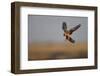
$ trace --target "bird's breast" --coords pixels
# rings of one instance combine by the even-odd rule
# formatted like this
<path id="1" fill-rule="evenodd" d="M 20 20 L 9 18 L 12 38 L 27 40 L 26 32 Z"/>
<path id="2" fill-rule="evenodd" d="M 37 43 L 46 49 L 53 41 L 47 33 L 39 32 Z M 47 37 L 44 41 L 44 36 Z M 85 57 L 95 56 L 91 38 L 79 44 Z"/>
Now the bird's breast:
<path id="1" fill-rule="evenodd" d="M 68 33 L 64 33 L 64 36 L 69 36 L 70 38 L 70 34 Z"/>

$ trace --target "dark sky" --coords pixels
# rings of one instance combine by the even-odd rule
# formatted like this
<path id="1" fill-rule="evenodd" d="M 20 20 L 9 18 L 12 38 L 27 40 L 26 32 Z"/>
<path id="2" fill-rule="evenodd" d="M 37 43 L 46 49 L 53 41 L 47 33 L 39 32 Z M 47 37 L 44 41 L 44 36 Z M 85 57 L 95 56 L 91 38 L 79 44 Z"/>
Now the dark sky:
<path id="1" fill-rule="evenodd" d="M 63 35 L 64 31 L 62 29 L 62 23 L 65 22 L 67 23 L 67 28 L 69 29 L 76 26 L 76 25 L 81 24 L 82 26 L 76 31 L 72 34 L 72 38 L 76 41 L 87 41 L 87 38 L 88 34 L 87 36 L 88 31 L 87 33 L 88 29 L 88 18 L 86 17 L 79 17 L 63 16 L 51 16 L 35 15 L 29 15 L 28 18 L 28 39 L 29 43 L 34 42 L 41 42 L 45 41 L 54 42 L 62 42 L 66 39 L 65 38 Z"/>

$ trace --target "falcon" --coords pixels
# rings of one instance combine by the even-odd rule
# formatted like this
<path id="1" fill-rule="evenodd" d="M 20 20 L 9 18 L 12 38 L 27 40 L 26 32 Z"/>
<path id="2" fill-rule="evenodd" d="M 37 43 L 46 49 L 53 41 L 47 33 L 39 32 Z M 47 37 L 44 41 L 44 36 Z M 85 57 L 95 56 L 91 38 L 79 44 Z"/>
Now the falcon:
<path id="1" fill-rule="evenodd" d="M 78 25 L 74 27 L 69 30 L 67 30 L 67 26 L 66 22 L 63 22 L 62 24 L 62 28 L 64 32 L 64 36 L 66 37 L 66 40 L 68 40 L 72 43 L 75 43 L 75 40 L 71 38 L 71 36 L 75 30 L 76 31 L 79 27 L 80 29 L 81 24 L 78 24 Z"/>

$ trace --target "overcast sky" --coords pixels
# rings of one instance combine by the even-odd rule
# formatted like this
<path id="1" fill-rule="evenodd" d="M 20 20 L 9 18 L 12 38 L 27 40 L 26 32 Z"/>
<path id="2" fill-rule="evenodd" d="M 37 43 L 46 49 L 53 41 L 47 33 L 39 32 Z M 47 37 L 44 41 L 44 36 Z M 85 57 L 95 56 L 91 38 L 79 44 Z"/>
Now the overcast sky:
<path id="1" fill-rule="evenodd" d="M 34 42 L 41 42 L 46 41 L 55 42 L 53 41 L 58 42 L 62 42 L 66 39 L 65 38 L 63 35 L 64 31 L 62 29 L 62 23 L 65 22 L 67 23 L 67 26 L 68 30 L 71 28 L 75 27 L 76 25 L 81 24 L 82 26 L 72 34 L 72 38 L 76 41 L 87 41 L 87 38 L 88 34 L 87 36 L 88 22 L 88 18 L 86 17 L 78 17 L 64 16 L 65 17 L 61 16 L 51 16 L 35 15 L 29 15 L 28 18 L 28 41 L 29 43 Z"/>

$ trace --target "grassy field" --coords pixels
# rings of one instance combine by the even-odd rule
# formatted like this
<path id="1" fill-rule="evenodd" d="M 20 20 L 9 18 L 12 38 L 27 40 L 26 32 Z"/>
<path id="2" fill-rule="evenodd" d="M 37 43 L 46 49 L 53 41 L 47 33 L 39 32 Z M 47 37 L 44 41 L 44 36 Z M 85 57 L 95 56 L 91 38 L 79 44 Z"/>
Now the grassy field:
<path id="1" fill-rule="evenodd" d="M 76 44 L 68 43 L 52 43 L 48 42 L 50 43 L 33 43 L 28 45 L 28 60 L 44 60 L 59 59 L 68 59 L 83 58 L 87 58 L 88 54 L 88 52 L 87 47 L 88 49 L 87 43 L 74 43 Z"/>

